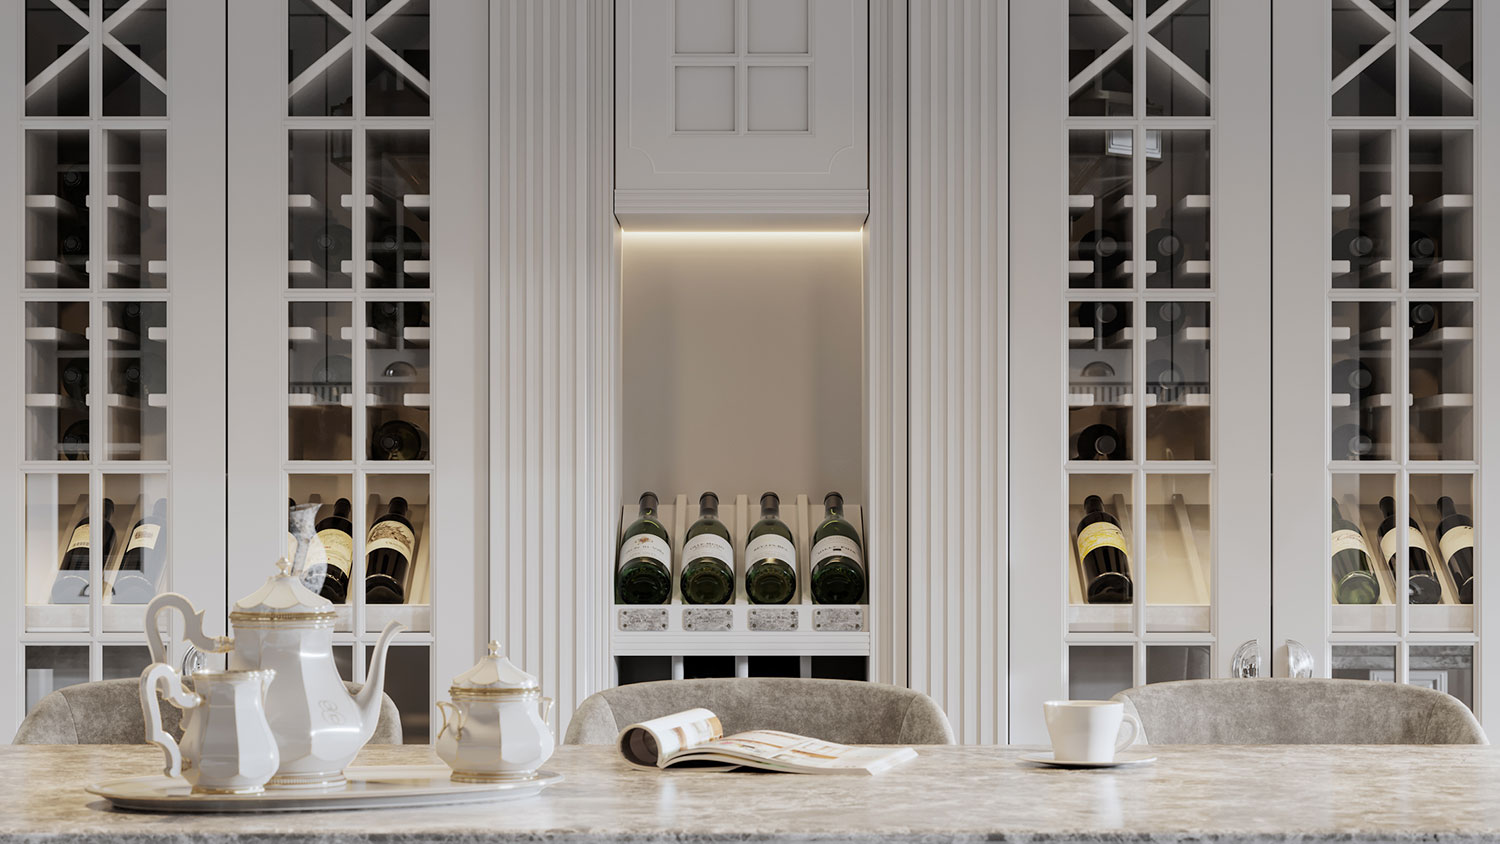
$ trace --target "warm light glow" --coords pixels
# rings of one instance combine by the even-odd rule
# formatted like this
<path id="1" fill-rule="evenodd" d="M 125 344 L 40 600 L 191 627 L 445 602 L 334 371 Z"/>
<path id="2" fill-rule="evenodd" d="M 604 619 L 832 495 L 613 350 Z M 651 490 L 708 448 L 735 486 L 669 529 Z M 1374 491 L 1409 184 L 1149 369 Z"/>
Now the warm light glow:
<path id="1" fill-rule="evenodd" d="M 721 239 L 744 240 L 858 240 L 862 235 L 862 230 L 830 231 L 670 231 L 645 230 L 622 230 L 622 234 L 626 239 L 655 240 L 702 240 Z"/>

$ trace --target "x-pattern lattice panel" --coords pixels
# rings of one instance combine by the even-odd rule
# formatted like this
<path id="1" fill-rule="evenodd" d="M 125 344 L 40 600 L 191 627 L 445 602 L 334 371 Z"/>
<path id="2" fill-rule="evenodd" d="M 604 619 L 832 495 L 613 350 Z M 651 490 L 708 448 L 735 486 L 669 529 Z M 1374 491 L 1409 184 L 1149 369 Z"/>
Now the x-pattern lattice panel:
<path id="1" fill-rule="evenodd" d="M 1209 17 L 1210 0 L 1152 0 L 1134 3 L 1130 0 L 1071 0 L 1069 18 L 1069 84 L 1070 114 L 1074 116 L 1128 116 L 1134 113 L 1135 56 L 1139 50 L 1145 53 L 1146 92 L 1145 115 L 1200 116 L 1208 114 L 1211 95 L 1209 63 L 1210 46 Z"/>
<path id="2" fill-rule="evenodd" d="M 366 98 L 364 116 L 427 116 L 430 94 L 428 0 L 371 0 L 363 5 L 363 20 L 357 20 L 353 0 L 291 0 L 289 7 L 291 60 L 288 93 L 290 112 L 293 116 L 354 115 L 355 54 L 363 47 L 365 58 Z"/>

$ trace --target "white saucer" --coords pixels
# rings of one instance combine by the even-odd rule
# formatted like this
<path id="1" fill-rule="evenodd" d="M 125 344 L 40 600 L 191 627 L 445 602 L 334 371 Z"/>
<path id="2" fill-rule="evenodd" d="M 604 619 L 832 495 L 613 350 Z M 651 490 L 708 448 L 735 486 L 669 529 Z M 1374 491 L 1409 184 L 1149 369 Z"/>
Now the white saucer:
<path id="1" fill-rule="evenodd" d="M 1067 761 L 1055 759 L 1053 753 L 1049 752 L 1021 755 L 1020 760 L 1050 767 L 1069 768 L 1105 768 L 1143 766 L 1155 762 L 1157 757 L 1146 751 L 1126 751 L 1117 754 L 1112 762 Z"/>

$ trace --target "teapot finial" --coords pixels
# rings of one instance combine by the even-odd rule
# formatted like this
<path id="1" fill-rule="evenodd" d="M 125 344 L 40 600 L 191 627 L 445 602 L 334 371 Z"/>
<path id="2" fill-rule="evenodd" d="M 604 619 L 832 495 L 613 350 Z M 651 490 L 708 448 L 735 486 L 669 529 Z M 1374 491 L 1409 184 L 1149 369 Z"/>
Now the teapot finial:
<path id="1" fill-rule="evenodd" d="M 281 575 L 286 576 L 290 575 L 293 566 L 292 562 L 285 557 L 280 557 L 277 562 L 276 565 Z"/>
<path id="2" fill-rule="evenodd" d="M 501 650 L 501 646 L 497 640 L 491 640 L 488 644 L 488 652 L 489 656 L 494 657 L 500 656 Z"/>

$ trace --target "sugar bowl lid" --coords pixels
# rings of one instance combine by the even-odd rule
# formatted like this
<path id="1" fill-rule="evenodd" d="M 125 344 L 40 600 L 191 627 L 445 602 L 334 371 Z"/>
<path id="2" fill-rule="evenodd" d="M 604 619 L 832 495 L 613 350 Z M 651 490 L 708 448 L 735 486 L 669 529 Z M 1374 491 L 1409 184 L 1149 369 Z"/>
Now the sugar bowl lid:
<path id="1" fill-rule="evenodd" d="M 454 678 L 450 690 L 452 694 L 485 695 L 522 694 L 538 692 L 539 684 L 536 677 L 526 672 L 501 655 L 499 641 L 489 641 L 487 655 L 483 656 L 473 667 Z"/>
<path id="2" fill-rule="evenodd" d="M 292 563 L 284 558 L 277 561 L 278 573 L 269 577 L 263 586 L 235 603 L 229 618 L 245 621 L 271 621 L 317 619 L 334 616 L 336 611 L 331 601 L 309 590 L 298 577 L 292 575 Z"/>

